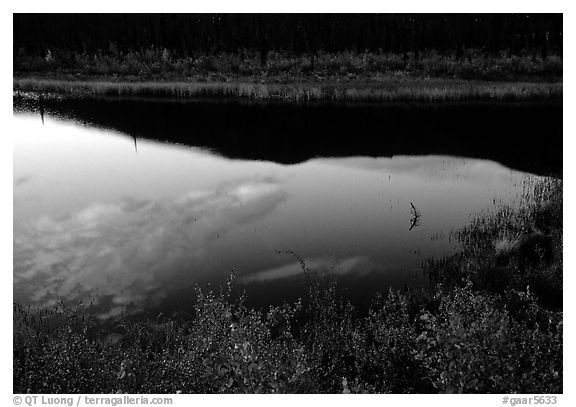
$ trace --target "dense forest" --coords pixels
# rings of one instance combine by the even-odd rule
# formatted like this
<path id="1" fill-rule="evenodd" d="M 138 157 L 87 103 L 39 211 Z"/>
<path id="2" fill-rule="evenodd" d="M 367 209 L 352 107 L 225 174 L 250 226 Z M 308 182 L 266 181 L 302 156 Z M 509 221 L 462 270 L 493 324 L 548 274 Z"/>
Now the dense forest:
<path id="1" fill-rule="evenodd" d="M 268 51 L 284 51 L 298 55 L 302 53 L 353 51 L 351 52 L 417 53 L 433 49 L 440 53 L 458 54 L 464 58 L 466 49 L 479 49 L 488 54 L 506 50 L 511 54 L 532 53 L 544 57 L 549 53 L 562 55 L 562 14 L 283 14 L 14 14 L 14 52 L 46 55 L 47 49 L 62 49 L 83 53 L 140 51 L 154 47 L 165 48 L 177 54 L 235 52 L 241 49 L 258 50 L 264 58 Z"/>

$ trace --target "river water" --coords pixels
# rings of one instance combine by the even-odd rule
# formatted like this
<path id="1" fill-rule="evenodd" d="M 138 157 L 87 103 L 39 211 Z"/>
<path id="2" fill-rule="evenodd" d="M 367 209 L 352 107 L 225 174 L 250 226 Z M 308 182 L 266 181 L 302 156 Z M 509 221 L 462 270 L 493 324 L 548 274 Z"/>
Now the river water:
<path id="1" fill-rule="evenodd" d="M 234 270 L 238 285 L 247 291 L 249 302 L 260 305 L 293 299 L 306 292 L 300 257 L 313 273 L 328 272 L 340 277 L 350 288 L 350 296 L 361 298 L 385 288 L 426 285 L 421 263 L 428 258 L 449 255 L 458 248 L 450 233 L 467 225 L 472 217 L 495 209 L 499 204 L 518 204 L 527 183 L 539 178 L 533 173 L 515 169 L 491 159 L 442 154 L 340 154 L 306 157 L 293 162 L 242 155 L 232 156 L 209 146 L 160 141 L 113 126 L 96 126 L 94 122 L 48 112 L 41 119 L 38 112 L 16 111 L 13 118 L 14 176 L 14 300 L 46 307 L 58 302 L 93 301 L 102 319 L 129 313 L 188 308 L 195 284 L 220 283 Z"/>

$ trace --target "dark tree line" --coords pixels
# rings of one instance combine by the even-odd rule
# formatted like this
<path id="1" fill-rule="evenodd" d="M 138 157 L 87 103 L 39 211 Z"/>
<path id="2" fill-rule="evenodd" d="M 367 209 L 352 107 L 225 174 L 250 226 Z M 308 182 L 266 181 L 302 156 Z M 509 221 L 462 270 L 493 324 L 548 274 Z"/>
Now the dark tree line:
<path id="1" fill-rule="evenodd" d="M 562 14 L 289 14 L 14 14 L 14 52 L 25 52 L 30 55 L 41 55 L 49 49 L 62 49 L 80 53 L 141 51 L 152 47 L 165 48 L 179 56 L 200 53 L 237 52 L 243 49 L 258 50 L 263 57 L 271 50 L 283 51 L 295 54 L 339 51 L 417 53 L 433 49 L 439 52 L 460 55 L 467 49 L 478 49 L 488 54 L 506 50 L 513 54 L 528 53 L 545 55 L 549 53 L 562 54 Z"/>

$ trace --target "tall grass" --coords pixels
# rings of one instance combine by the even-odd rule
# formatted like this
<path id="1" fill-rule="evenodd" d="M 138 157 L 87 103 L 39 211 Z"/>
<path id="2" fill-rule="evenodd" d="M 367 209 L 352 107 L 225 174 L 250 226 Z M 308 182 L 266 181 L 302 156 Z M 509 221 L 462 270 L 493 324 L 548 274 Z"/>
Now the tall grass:
<path id="1" fill-rule="evenodd" d="M 467 227 L 457 232 L 455 237 L 461 244 L 461 251 L 450 257 L 443 259 L 433 259 L 427 265 L 426 269 L 434 283 L 446 286 L 460 285 L 470 281 L 476 289 L 501 293 L 510 289 L 522 290 L 528 287 L 543 307 L 551 309 L 561 310 L 563 294 L 563 235 L 562 180 L 550 178 L 544 181 L 534 181 L 525 183 L 521 207 L 517 208 L 498 204 L 495 213 L 478 217 L 472 220 Z M 522 251 L 518 244 L 526 240 L 526 236 L 535 236 L 540 238 L 535 245 L 527 247 L 531 252 Z"/>
<path id="2" fill-rule="evenodd" d="M 347 52 L 294 55 L 280 51 L 271 51 L 263 62 L 261 53 L 254 50 L 243 50 L 237 53 L 197 54 L 177 57 L 165 49 L 152 48 L 147 50 L 124 52 L 100 52 L 90 55 L 55 49 L 45 56 L 29 55 L 22 49 L 14 58 L 14 90 L 53 92 L 62 94 L 110 96 L 145 96 L 187 98 L 208 97 L 235 97 L 259 100 L 373 102 L 419 101 L 511 100 L 562 98 L 562 60 L 561 56 L 513 55 L 506 51 L 491 55 L 470 48 L 463 55 L 441 54 L 433 50 L 417 54 L 367 53 Z"/>
<path id="3" fill-rule="evenodd" d="M 498 101 L 548 100 L 552 99 L 561 100 L 562 94 L 562 83 L 537 83 L 515 82 L 506 83 L 434 79 L 436 80 L 399 80 L 389 79 L 384 81 L 360 83 L 347 83 L 329 82 L 323 83 L 307 82 L 286 84 L 242 82 L 136 82 L 101 80 L 70 80 L 18 78 L 13 81 L 13 90 L 27 92 L 41 92 L 80 97 L 88 96 L 193 98 L 236 98 L 267 101 L 274 100 L 296 102 L 399 102 L 478 101 L 487 100 Z"/>

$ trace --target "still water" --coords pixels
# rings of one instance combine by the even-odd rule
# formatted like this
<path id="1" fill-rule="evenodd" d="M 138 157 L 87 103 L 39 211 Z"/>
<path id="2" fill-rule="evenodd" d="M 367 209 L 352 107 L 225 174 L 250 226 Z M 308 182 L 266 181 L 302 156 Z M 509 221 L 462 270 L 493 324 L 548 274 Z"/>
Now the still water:
<path id="1" fill-rule="evenodd" d="M 526 180 L 538 177 L 506 167 L 494 161 L 441 155 L 377 157 L 355 156 L 336 158 L 314 158 L 294 164 L 224 157 L 209 149 L 133 138 L 119 131 L 107 130 L 49 116 L 42 122 L 38 115 L 19 112 L 13 117 L 14 179 L 14 300 L 46 307 L 59 300 L 70 301 L 93 299 L 102 318 L 143 311 L 184 307 L 191 301 L 193 285 L 223 281 L 233 269 L 252 302 L 264 304 L 303 294 L 304 280 L 298 259 L 286 252 L 293 251 L 315 272 L 329 270 L 346 280 L 357 297 L 391 286 L 425 284 L 420 263 L 428 257 L 449 255 L 457 248 L 449 233 L 466 225 L 478 212 L 494 210 L 495 203 L 518 203 Z M 412 225 L 411 202 L 421 214 L 416 225 Z"/>

